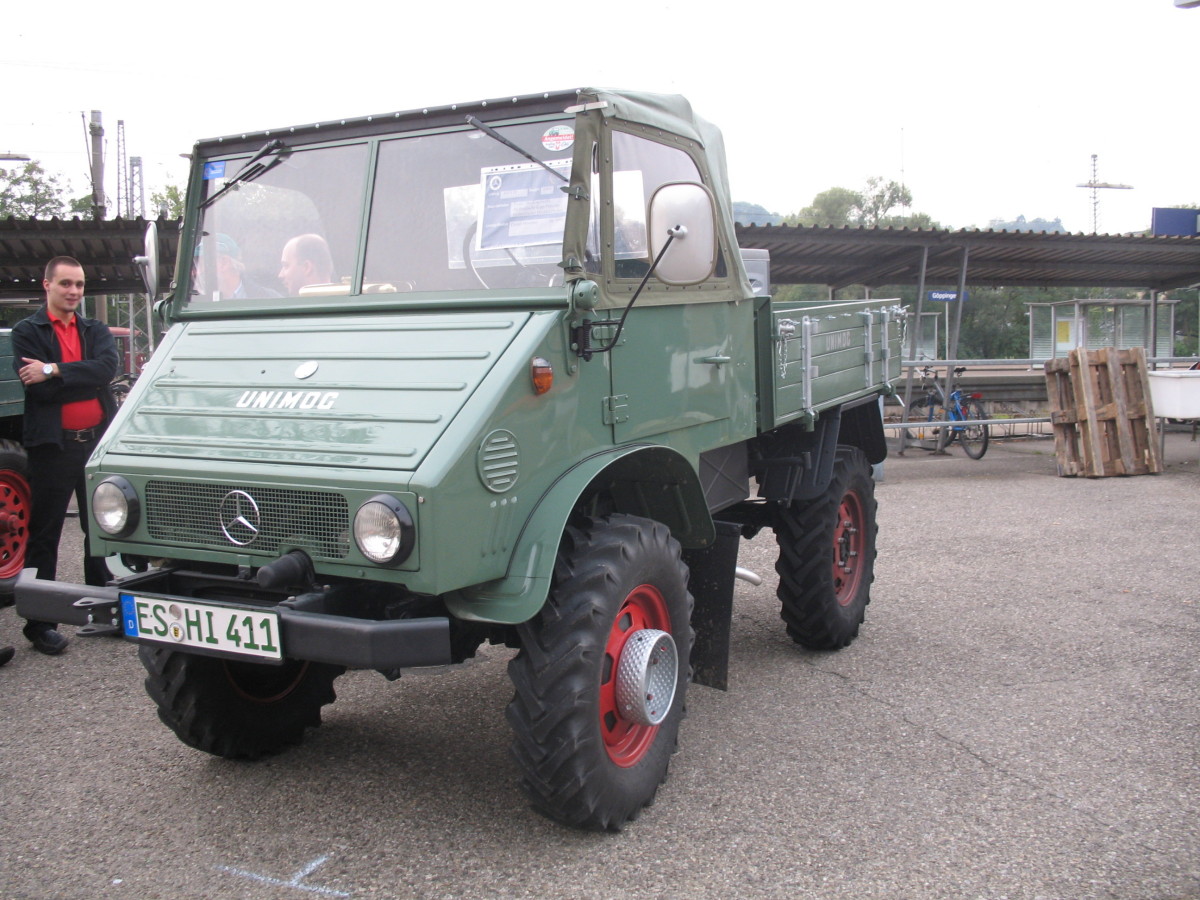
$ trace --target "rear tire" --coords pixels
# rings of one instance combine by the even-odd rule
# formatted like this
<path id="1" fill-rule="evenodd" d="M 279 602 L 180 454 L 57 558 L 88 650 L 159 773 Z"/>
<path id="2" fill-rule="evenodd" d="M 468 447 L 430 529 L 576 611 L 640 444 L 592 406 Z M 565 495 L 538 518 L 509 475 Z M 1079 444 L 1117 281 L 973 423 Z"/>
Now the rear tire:
<path id="1" fill-rule="evenodd" d="M 516 691 L 506 713 L 515 735 L 513 754 L 522 773 L 521 786 L 536 810 L 565 824 L 597 830 L 619 830 L 653 800 L 659 785 L 665 780 L 683 715 L 693 634 L 690 624 L 692 601 L 678 545 L 664 524 L 628 515 L 614 514 L 568 527 L 559 549 L 550 596 L 539 614 L 519 627 L 521 650 L 508 666 Z M 620 701 L 619 676 L 637 656 L 637 639 L 650 635 L 661 641 L 668 634 L 676 656 L 660 687 L 645 693 L 646 710 Z M 637 720 L 656 700 L 657 724 Z M 654 667 L 648 664 L 639 673 L 650 674 Z"/>
<path id="2" fill-rule="evenodd" d="M 139 656 L 148 673 L 145 688 L 158 707 L 159 718 L 188 746 L 223 758 L 252 760 L 277 754 L 301 741 L 307 728 L 316 728 L 321 722 L 320 708 L 334 701 L 333 681 L 345 671 L 344 667 L 306 661 L 288 660 L 281 666 L 234 661 L 174 651 L 144 644 L 139 649 Z"/>
<path id="3" fill-rule="evenodd" d="M 987 450 L 989 441 L 989 430 L 987 425 L 970 425 L 961 427 L 959 438 L 965 453 L 972 459 L 981 459 Z M 980 403 L 973 402 L 966 407 L 966 413 L 970 419 L 983 419 L 987 417 Z"/>
<path id="4" fill-rule="evenodd" d="M 775 566 L 780 578 L 777 594 L 782 604 L 781 616 L 793 641 L 813 650 L 836 650 L 848 645 L 857 635 L 869 601 L 876 550 L 876 504 L 870 464 L 859 448 L 840 446 L 837 451 L 831 481 L 824 495 L 811 502 L 779 506 L 774 527 L 780 553 Z"/>

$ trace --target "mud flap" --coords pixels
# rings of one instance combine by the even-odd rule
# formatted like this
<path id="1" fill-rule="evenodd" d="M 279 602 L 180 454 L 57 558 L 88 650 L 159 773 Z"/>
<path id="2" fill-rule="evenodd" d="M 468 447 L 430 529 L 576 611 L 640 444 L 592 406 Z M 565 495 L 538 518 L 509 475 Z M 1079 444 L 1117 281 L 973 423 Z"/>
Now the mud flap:
<path id="1" fill-rule="evenodd" d="M 690 573 L 688 588 L 694 599 L 692 622 L 695 638 L 691 656 L 692 682 L 721 690 L 728 690 L 728 666 L 734 583 L 742 526 L 732 522 L 715 521 L 716 538 L 712 546 L 703 550 L 685 550 L 682 555 Z"/>

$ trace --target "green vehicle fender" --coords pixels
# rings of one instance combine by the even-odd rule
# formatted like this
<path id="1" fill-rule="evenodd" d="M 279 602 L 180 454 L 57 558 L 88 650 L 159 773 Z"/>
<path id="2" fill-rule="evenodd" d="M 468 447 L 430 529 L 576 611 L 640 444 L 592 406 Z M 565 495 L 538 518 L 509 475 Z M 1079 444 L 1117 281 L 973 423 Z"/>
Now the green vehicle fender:
<path id="1" fill-rule="evenodd" d="M 590 456 L 562 474 L 540 498 L 522 528 L 505 577 L 452 592 L 443 597 L 451 614 L 462 619 L 510 624 L 524 622 L 540 610 L 548 595 L 561 536 L 580 500 L 599 491 L 607 491 L 617 511 L 643 516 L 665 523 L 683 548 L 704 548 L 715 540 L 715 530 L 695 467 L 679 451 L 660 445 L 627 445 Z"/>

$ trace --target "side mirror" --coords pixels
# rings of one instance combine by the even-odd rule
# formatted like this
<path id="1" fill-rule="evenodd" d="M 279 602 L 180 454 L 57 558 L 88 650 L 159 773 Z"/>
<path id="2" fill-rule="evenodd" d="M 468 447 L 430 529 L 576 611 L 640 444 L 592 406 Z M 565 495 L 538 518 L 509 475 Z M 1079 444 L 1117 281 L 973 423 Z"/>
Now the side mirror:
<path id="1" fill-rule="evenodd" d="M 157 224 L 152 221 L 147 224 L 144 242 L 145 256 L 134 256 L 134 262 L 140 269 L 143 282 L 151 303 L 156 299 L 159 291 L 159 266 Z"/>
<path id="2" fill-rule="evenodd" d="M 712 195 L 702 184 L 681 182 L 661 185 L 650 199 L 647 219 L 652 260 L 657 259 L 668 239 L 674 237 L 672 245 L 655 268 L 656 278 L 669 285 L 689 285 L 703 282 L 711 276 L 715 268 L 717 256 L 715 206 Z"/>

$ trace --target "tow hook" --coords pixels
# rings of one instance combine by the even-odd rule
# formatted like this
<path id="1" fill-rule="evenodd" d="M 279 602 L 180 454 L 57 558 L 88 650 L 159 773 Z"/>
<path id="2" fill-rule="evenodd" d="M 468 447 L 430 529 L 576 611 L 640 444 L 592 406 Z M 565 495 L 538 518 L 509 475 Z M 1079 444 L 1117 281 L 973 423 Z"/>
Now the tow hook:
<path id="1" fill-rule="evenodd" d="M 311 587 L 315 580 L 315 571 L 311 560 L 307 554 L 300 550 L 294 550 L 257 570 L 257 581 L 261 588 L 272 589 L 293 586 Z"/>
<path id="2" fill-rule="evenodd" d="M 88 622 L 77 630 L 77 634 L 84 637 L 121 634 L 122 630 L 119 623 L 118 601 L 95 598 L 83 598 L 74 602 L 73 606 L 88 610 Z"/>

